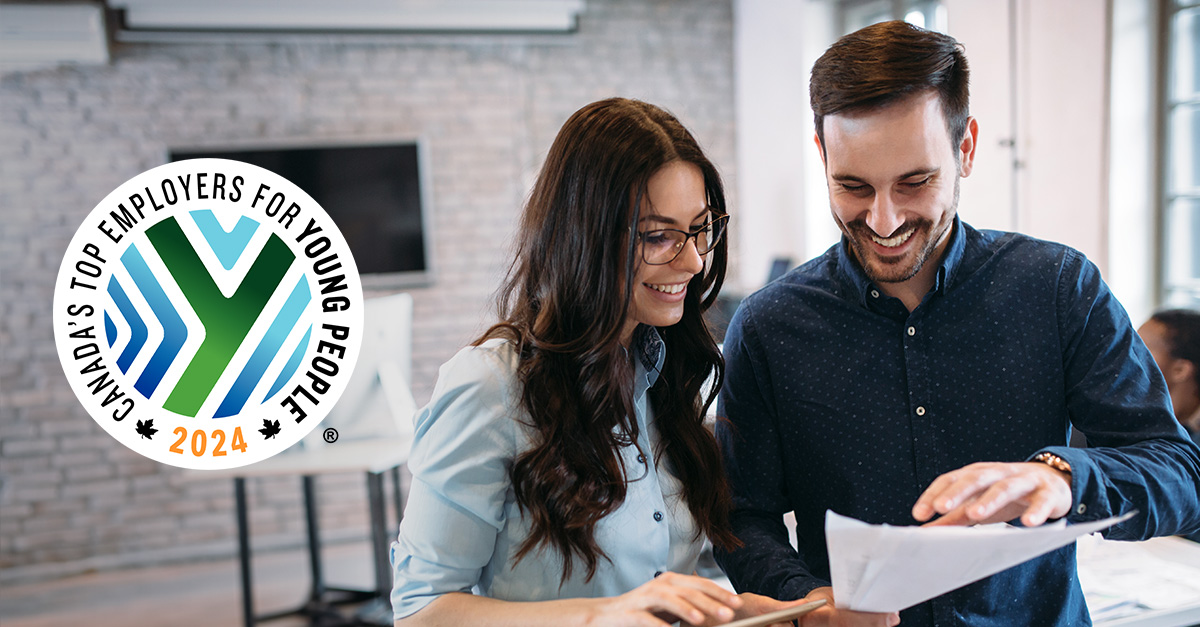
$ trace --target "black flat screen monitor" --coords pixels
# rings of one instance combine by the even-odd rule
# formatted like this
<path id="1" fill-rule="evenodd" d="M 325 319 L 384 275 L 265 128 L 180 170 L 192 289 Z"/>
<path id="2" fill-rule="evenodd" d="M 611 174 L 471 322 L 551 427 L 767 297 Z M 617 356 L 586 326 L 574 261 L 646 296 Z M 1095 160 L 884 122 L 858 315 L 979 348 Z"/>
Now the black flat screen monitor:
<path id="1" fill-rule="evenodd" d="M 205 148 L 172 149 L 168 155 L 171 161 L 199 158 L 224 158 L 249 163 L 281 175 L 308 193 L 335 221 L 350 246 L 365 288 L 383 289 L 424 285 L 432 282 L 427 219 L 419 143 L 410 142 L 382 144 L 349 144 L 287 147 Z"/>

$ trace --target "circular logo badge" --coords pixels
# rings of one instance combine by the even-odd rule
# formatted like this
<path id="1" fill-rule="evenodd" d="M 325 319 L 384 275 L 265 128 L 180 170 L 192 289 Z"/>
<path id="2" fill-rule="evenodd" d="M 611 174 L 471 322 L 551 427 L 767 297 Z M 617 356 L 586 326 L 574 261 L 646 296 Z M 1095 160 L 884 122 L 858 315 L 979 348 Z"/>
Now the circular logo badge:
<path id="1" fill-rule="evenodd" d="M 256 166 L 224 159 L 194 159 L 162 165 L 125 182 L 93 209 L 72 239 L 60 268 L 54 296 L 53 326 L 59 356 L 73 391 L 96 422 L 125 446 L 151 459 L 175 466 L 198 469 L 232 468 L 263 460 L 291 446 L 318 426 L 342 393 L 360 354 L 364 309 L 361 284 L 349 247 L 331 218 L 311 197 L 283 177 Z"/>

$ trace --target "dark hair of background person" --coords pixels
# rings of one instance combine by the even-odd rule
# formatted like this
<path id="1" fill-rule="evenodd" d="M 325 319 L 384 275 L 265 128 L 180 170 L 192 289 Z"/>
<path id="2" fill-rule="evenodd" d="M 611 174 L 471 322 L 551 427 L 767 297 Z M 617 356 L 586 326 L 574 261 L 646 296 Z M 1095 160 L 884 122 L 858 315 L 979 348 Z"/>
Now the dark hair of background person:
<path id="1" fill-rule="evenodd" d="M 1188 309 L 1172 309 L 1155 312 L 1150 319 L 1163 325 L 1166 330 L 1166 336 L 1171 358 L 1180 359 L 1192 362 L 1197 367 L 1193 369 L 1193 375 L 1198 389 L 1200 389 L 1200 311 Z"/>
<path id="2" fill-rule="evenodd" d="M 814 113 L 816 131 L 823 151 L 825 147 L 823 121 L 826 115 L 877 110 L 905 98 L 931 90 L 938 92 L 952 147 L 957 148 L 965 132 L 969 115 L 969 71 L 962 45 L 949 36 L 917 27 L 902 21 L 890 21 L 875 24 L 844 36 L 831 46 L 814 64 L 810 80 L 810 103 Z"/>
<path id="3" fill-rule="evenodd" d="M 516 238 L 515 258 L 496 301 L 501 322 L 488 329 L 476 343 L 499 336 L 517 343 L 522 406 L 535 433 L 531 448 L 517 457 L 510 472 L 517 502 L 532 522 L 530 535 L 517 549 L 518 561 L 543 543 L 562 554 L 565 577 L 570 575 L 574 558 L 581 559 L 590 580 L 604 555 L 593 536 L 598 521 L 615 510 L 626 498 L 626 471 L 618 449 L 638 442 L 632 395 L 633 366 L 619 339 L 629 316 L 635 274 L 641 261 L 637 240 L 639 214 L 650 176 L 676 159 L 697 165 L 702 173 L 709 205 L 714 214 L 726 213 L 723 186 L 718 173 L 689 132 L 668 111 L 640 101 L 615 98 L 588 104 L 570 117 L 555 138 L 526 205 Z M 683 497 L 698 526 L 719 547 L 737 546 L 729 526 L 731 495 L 723 475 L 718 447 L 702 421 L 723 380 L 723 358 L 701 314 L 714 303 L 726 273 L 727 238 L 723 238 L 711 253 L 705 269 L 688 283 L 681 322 L 658 330 L 666 345 L 666 361 L 649 397 L 661 437 L 660 450 L 641 452 L 669 462 L 683 485 Z M 705 399 L 700 389 L 711 371 L 717 382 Z"/>

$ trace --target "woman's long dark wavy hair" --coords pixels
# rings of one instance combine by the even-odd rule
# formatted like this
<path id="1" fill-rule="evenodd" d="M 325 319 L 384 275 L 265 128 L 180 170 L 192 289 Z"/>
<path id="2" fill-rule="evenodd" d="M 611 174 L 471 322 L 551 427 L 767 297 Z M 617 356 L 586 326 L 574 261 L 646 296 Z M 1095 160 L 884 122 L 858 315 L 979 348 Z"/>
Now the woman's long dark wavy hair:
<path id="1" fill-rule="evenodd" d="M 570 117 L 554 140 L 525 208 L 517 237 L 515 258 L 498 298 L 500 320 L 475 343 L 498 337 L 513 341 L 518 348 L 521 403 L 534 434 L 531 449 L 519 454 L 510 470 L 516 501 L 531 523 L 530 534 L 517 549 L 518 561 L 539 547 L 550 547 L 563 557 L 564 578 L 571 575 L 574 558 L 581 560 L 590 581 L 601 559 L 608 559 L 594 538 L 596 524 L 625 501 L 626 475 L 619 448 L 637 443 L 638 431 L 632 400 L 633 367 L 620 341 L 626 324 L 640 255 L 635 235 L 650 176 L 674 160 L 692 163 L 702 171 L 709 206 L 714 213 L 726 213 L 723 185 L 717 172 L 690 133 L 668 111 L 640 101 L 616 98 L 588 104 Z M 727 242 L 724 238 L 711 253 L 705 269 L 688 283 L 681 322 L 658 330 L 666 345 L 666 360 L 649 397 L 661 438 L 653 459 L 667 461 L 681 481 L 684 501 L 701 532 L 723 549 L 739 544 L 729 528 L 731 494 L 722 472 L 718 446 L 702 421 L 723 380 L 723 358 L 701 314 L 714 302 L 726 274 Z M 701 399 L 702 386 L 712 372 L 717 384 Z"/>

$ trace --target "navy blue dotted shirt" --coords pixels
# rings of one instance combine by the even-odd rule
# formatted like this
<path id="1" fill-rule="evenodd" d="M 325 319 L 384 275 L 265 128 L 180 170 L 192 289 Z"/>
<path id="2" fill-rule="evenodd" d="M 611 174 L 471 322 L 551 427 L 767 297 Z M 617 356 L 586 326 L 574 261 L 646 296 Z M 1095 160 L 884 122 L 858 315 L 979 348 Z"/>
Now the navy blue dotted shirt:
<path id="1" fill-rule="evenodd" d="M 734 316 L 724 342 L 728 373 L 719 402 L 717 432 L 735 495 L 734 529 L 745 547 L 716 557 L 736 588 L 782 599 L 799 599 L 816 587 L 830 585 L 823 524 L 826 509 L 876 524 L 912 525 L 911 509 L 921 492 L 939 475 L 978 461 L 1024 462 L 1043 450 L 1053 452 L 1072 464 L 1072 523 L 1138 511 L 1142 513 L 1105 533 L 1111 539 L 1133 540 L 1200 529 L 1200 451 L 1173 417 L 1164 382 L 1149 353 L 1091 262 L 1072 248 L 1011 233 L 979 231 L 957 220 L 933 288 L 913 312 L 871 284 L 843 242 L 745 299 Z M 901 612 L 902 625 L 1042 626 L 1091 624 L 1077 578 L 1073 544 Z M 781 516 L 796 513 L 799 553 L 791 548 Z M 1067 448 L 1071 427 L 1083 431 L 1092 449 Z"/>

